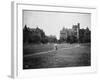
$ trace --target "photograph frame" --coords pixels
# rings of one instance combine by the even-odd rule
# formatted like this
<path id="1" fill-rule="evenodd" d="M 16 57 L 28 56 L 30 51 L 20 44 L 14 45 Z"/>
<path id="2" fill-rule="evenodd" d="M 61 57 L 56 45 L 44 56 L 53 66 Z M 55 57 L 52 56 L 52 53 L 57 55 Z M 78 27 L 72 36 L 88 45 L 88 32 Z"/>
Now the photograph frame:
<path id="1" fill-rule="evenodd" d="M 96 8 L 92 7 L 86 7 L 68 6 L 54 5 L 50 5 L 34 4 L 28 3 L 16 2 L 12 2 L 11 9 L 12 9 L 11 12 L 12 17 L 10 18 L 12 19 L 11 22 L 12 36 L 11 34 L 12 38 L 11 37 L 12 41 L 12 45 L 11 43 L 12 47 L 11 62 L 11 76 L 14 78 L 32 77 L 38 77 L 43 76 L 47 75 L 45 76 L 63 75 L 77 73 L 87 73 L 96 72 L 97 70 L 97 57 L 95 45 L 92 43 L 94 43 L 97 41 L 92 37 L 95 36 L 96 19 Z M 33 69 L 27 70 L 23 70 L 22 65 L 23 60 L 21 59 L 23 59 L 22 46 L 22 27 L 19 27 L 23 25 L 22 20 L 22 11 L 23 9 L 28 10 L 39 10 L 52 11 L 69 12 L 87 13 L 89 13 L 91 14 L 91 32 L 92 30 L 91 38 L 92 42 L 91 43 L 91 66 L 89 67 L 79 67 L 67 68 L 69 67 L 65 68 L 61 68 L 45 69 L 41 69 L 31 70 Z"/>

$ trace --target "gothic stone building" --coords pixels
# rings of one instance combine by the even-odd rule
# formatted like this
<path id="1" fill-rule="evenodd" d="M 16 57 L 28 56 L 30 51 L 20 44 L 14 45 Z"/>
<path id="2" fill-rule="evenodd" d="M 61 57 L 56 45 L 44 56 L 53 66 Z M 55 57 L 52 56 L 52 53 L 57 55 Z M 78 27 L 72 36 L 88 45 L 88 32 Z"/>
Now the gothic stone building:
<path id="1" fill-rule="evenodd" d="M 79 39 L 79 33 L 80 27 L 80 23 L 77 23 L 77 25 L 73 25 L 72 28 L 72 29 L 63 28 L 60 32 L 60 39 L 67 39 L 68 35 L 69 36 L 73 35 L 78 38 L 76 39 Z"/>

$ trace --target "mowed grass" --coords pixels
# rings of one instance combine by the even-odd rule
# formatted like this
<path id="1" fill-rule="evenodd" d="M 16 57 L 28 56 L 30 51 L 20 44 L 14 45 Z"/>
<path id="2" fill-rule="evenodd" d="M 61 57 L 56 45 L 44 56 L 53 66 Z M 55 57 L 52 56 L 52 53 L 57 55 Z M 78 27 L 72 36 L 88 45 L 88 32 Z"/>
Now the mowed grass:
<path id="1" fill-rule="evenodd" d="M 49 52 L 42 54 L 33 55 L 28 57 L 24 57 L 23 60 L 23 69 L 31 69 L 46 68 L 51 68 L 66 67 L 71 67 L 86 66 L 90 66 L 91 64 L 91 51 L 90 44 L 80 44 L 80 47 L 77 47 L 69 49 L 59 49 L 56 51 Z M 69 46 L 67 45 L 66 45 L 67 47 Z M 64 46 L 65 48 L 65 43 Z M 63 46 L 62 44 L 61 46 Z"/>
<path id="2" fill-rule="evenodd" d="M 24 55 L 33 54 L 41 52 L 46 52 L 47 51 L 54 50 L 54 44 L 52 43 L 50 44 L 25 44 L 23 47 L 23 53 Z M 70 44 L 72 45 L 65 43 L 67 44 L 59 44 L 57 45 L 58 49 L 67 48 L 77 45 L 75 44 Z"/>
<path id="3" fill-rule="evenodd" d="M 23 53 L 24 55 L 37 53 L 40 52 L 42 52 L 52 50 L 54 49 L 53 44 L 25 44 L 23 47 Z"/>

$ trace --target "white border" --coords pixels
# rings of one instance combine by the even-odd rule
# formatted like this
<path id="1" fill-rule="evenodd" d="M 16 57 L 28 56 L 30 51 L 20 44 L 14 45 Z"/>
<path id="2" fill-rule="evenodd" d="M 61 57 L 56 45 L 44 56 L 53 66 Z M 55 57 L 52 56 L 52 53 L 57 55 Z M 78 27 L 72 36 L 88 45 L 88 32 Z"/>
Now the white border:
<path id="1" fill-rule="evenodd" d="M 92 43 L 95 43 L 95 39 L 93 39 L 93 36 L 95 36 L 95 31 L 94 31 L 96 27 L 96 8 L 92 8 L 80 7 L 62 6 L 48 5 L 29 4 L 21 3 L 19 3 L 13 2 L 12 5 L 13 9 L 12 7 L 12 16 L 13 14 L 12 22 L 12 34 L 13 34 L 12 36 L 13 40 L 12 38 L 13 43 L 12 48 L 13 48 L 12 53 L 12 77 L 16 78 L 21 77 L 19 78 L 24 77 L 32 77 L 49 76 L 60 75 L 64 75 L 72 73 L 83 73 L 92 72 L 96 72 L 96 64 L 97 66 L 96 61 L 96 49 L 94 44 Z M 23 35 L 22 31 L 23 29 L 22 24 L 23 26 L 22 21 L 22 12 L 23 8 L 25 10 L 36 10 L 51 11 L 55 11 L 59 12 L 57 11 L 64 12 L 71 12 L 86 13 L 90 13 L 91 15 L 91 27 L 92 33 L 91 37 L 92 35 L 91 50 L 91 66 L 89 67 L 72 67 L 60 68 L 44 69 L 35 69 L 23 70 L 23 54 L 22 52 L 23 48 L 22 43 L 23 45 L 22 41 L 23 41 L 22 39 Z M 14 29 L 13 27 L 14 25 Z"/>

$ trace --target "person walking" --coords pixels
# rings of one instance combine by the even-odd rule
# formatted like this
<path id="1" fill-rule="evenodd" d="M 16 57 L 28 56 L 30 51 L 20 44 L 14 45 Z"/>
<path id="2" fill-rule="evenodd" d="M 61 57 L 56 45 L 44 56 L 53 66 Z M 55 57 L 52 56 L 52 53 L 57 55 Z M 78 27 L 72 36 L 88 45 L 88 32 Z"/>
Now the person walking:
<path id="1" fill-rule="evenodd" d="M 54 49 L 57 50 L 58 50 L 58 48 L 57 44 L 54 44 Z"/>

